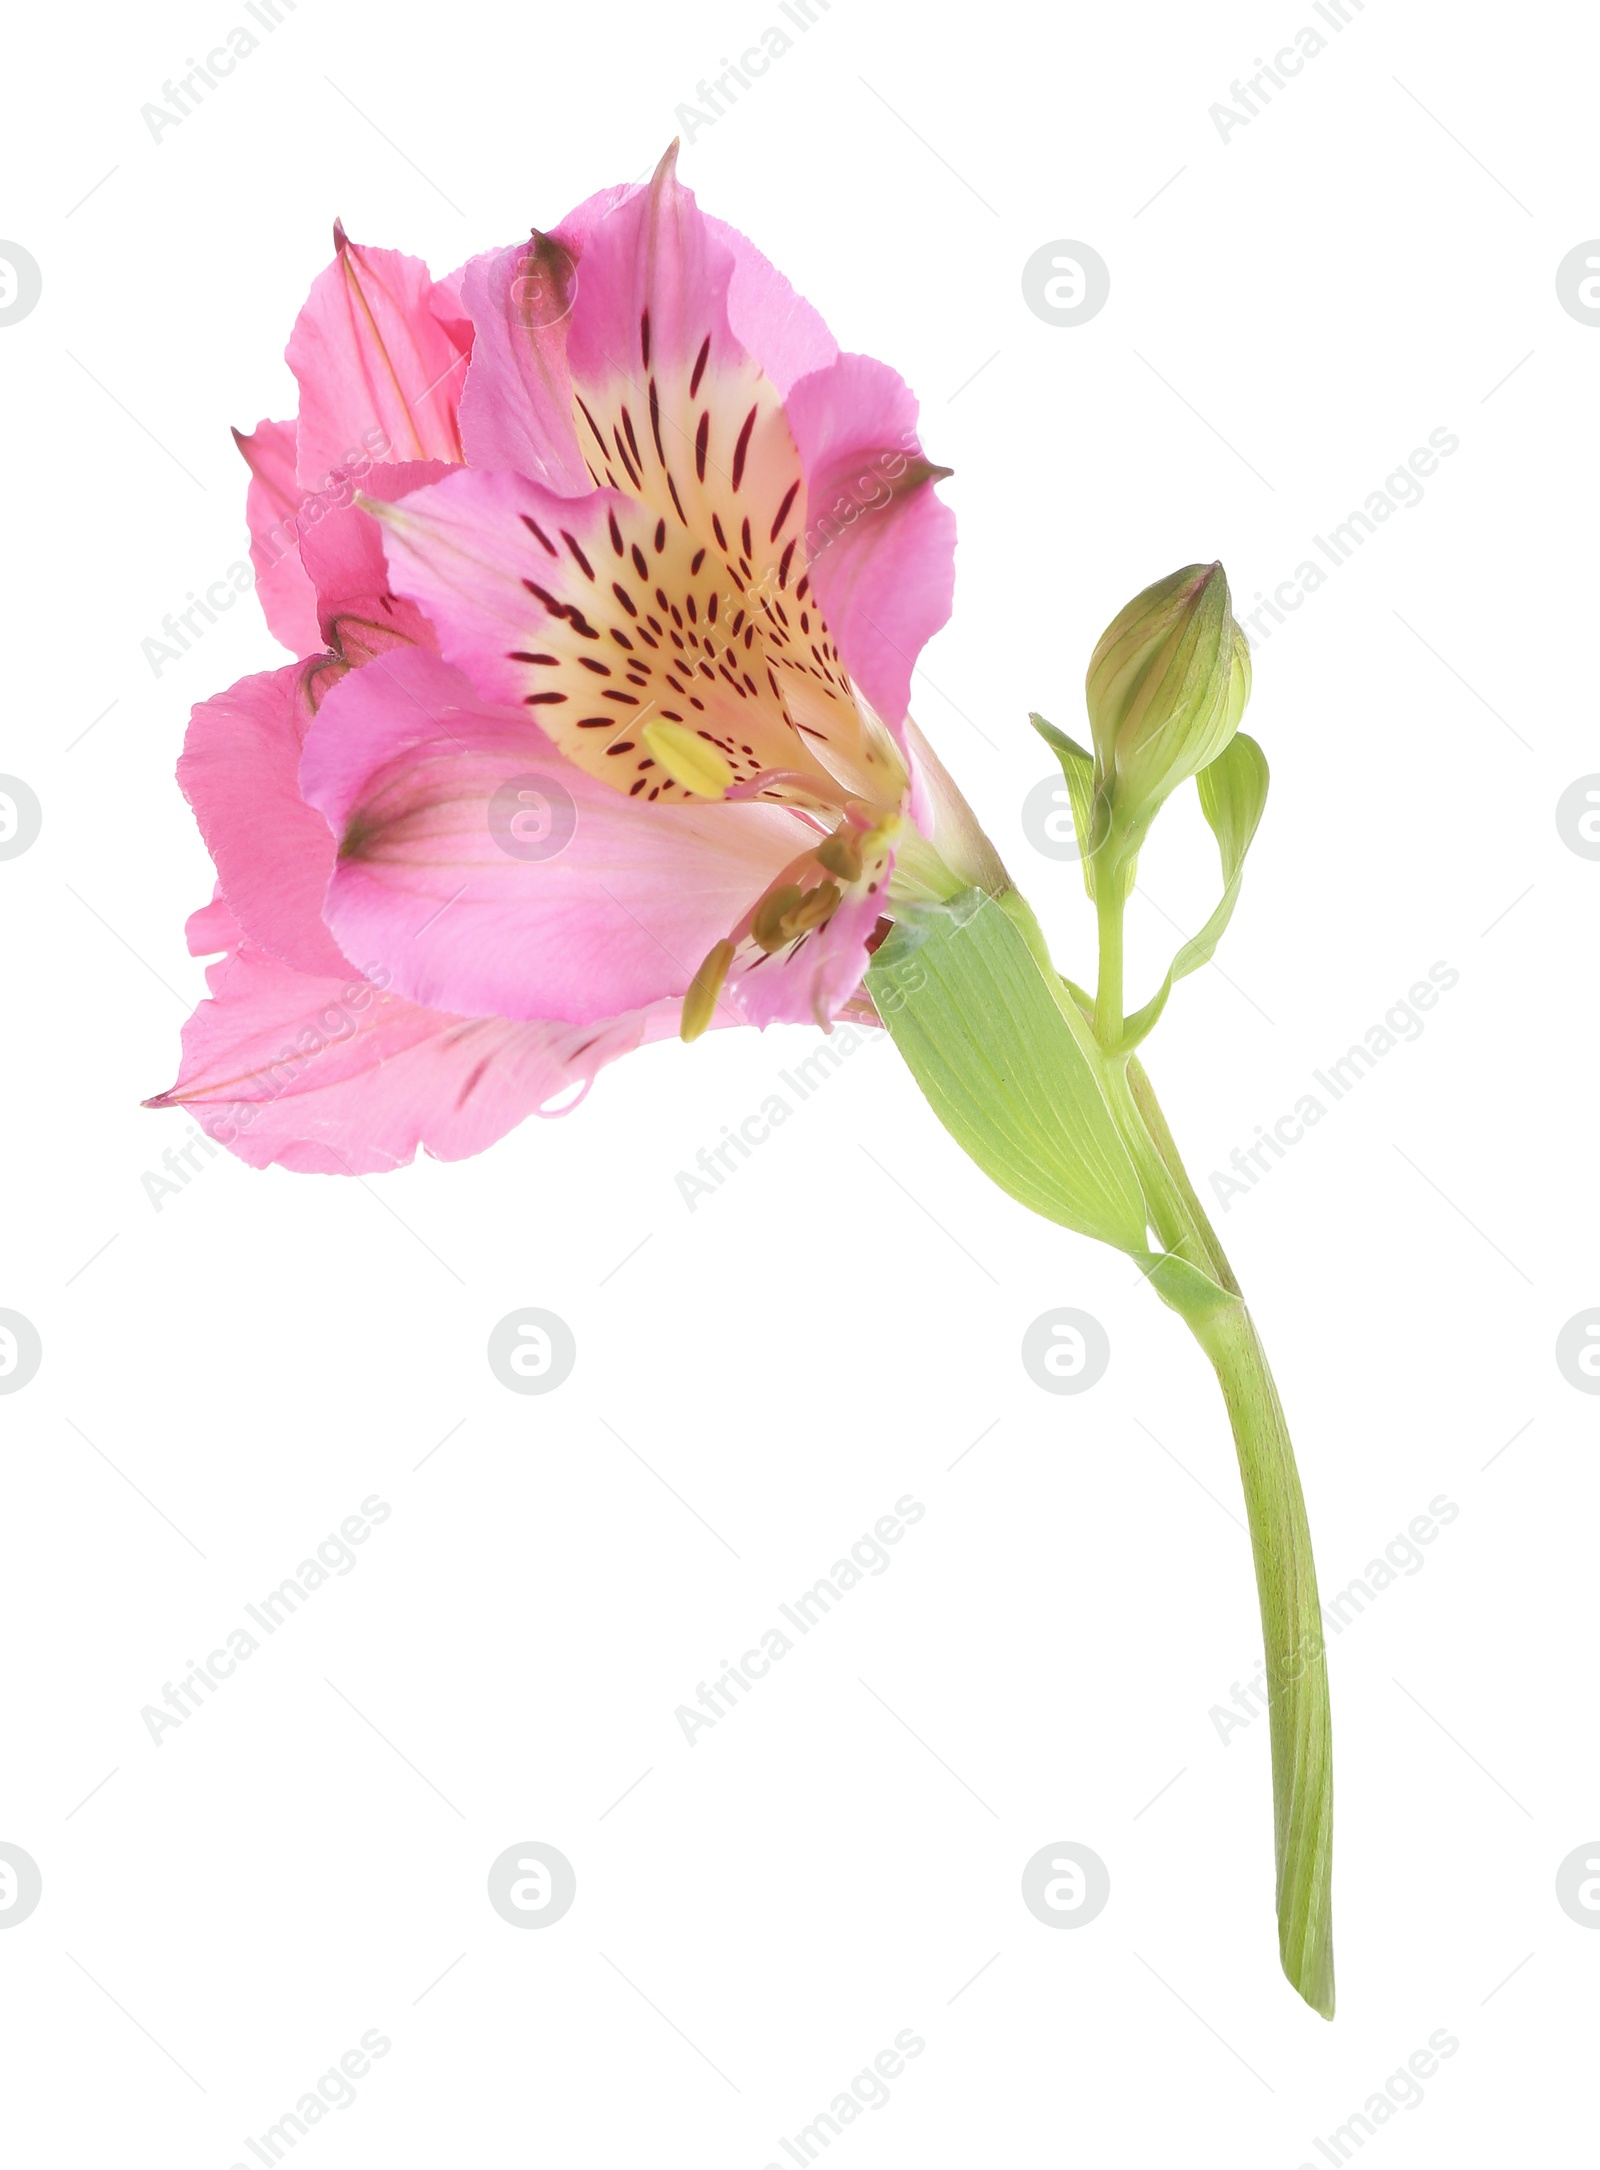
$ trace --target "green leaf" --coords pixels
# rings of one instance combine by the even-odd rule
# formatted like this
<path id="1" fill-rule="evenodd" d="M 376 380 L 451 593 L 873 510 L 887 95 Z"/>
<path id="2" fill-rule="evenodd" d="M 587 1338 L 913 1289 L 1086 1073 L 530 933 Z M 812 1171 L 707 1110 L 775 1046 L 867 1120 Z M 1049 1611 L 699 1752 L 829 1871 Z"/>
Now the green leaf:
<path id="1" fill-rule="evenodd" d="M 1209 1274 L 1176 1252 L 1149 1255 L 1145 1263 L 1146 1275 L 1158 1296 L 1195 1329 L 1212 1314 L 1239 1302 L 1234 1293 L 1221 1287 Z"/>
<path id="2" fill-rule="evenodd" d="M 1267 760 L 1258 742 L 1238 731 L 1220 755 L 1196 777 L 1202 811 L 1218 842 L 1224 885 L 1223 897 L 1202 928 L 1179 949 L 1157 994 L 1126 1022 L 1122 1045 L 1130 1049 L 1141 1041 L 1159 1019 L 1175 982 L 1211 960 L 1233 914 L 1241 884 L 1244 861 L 1265 805 L 1269 781 Z"/>
<path id="3" fill-rule="evenodd" d="M 1261 746 L 1246 734 L 1237 731 L 1221 755 L 1199 773 L 1196 780 L 1202 811 L 1218 842 L 1225 882 L 1231 882 L 1238 876 L 1262 815 L 1269 786 L 1269 768 Z"/>
<path id="4" fill-rule="evenodd" d="M 1139 1182 L 1099 1082 L 1100 1059 L 1090 1029 L 1061 984 L 1045 978 L 1022 931 L 1000 903 L 969 890 L 943 908 L 927 908 L 914 923 L 898 923 L 873 958 L 865 985 L 927 1101 L 956 1141 L 998 1186 L 1036 1213 L 1144 1259 L 1147 1255 L 1145 1206 Z"/>
<path id="5" fill-rule="evenodd" d="M 1094 784 L 1095 757 L 1035 712 L 1030 714 L 1031 725 L 1057 755 L 1067 784 L 1086 892 L 1092 900 L 1095 894 L 1095 858 L 1109 830 L 1109 801 L 1096 796 Z"/>

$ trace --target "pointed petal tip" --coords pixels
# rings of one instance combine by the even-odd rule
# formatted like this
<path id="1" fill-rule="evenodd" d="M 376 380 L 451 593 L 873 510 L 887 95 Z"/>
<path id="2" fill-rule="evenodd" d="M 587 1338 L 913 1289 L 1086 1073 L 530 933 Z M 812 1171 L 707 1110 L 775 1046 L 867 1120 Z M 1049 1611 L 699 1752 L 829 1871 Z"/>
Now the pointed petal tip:
<path id="1" fill-rule="evenodd" d="M 349 238 L 340 218 L 336 216 L 333 227 L 333 241 L 336 254 L 342 255 L 345 250 L 349 245 Z"/>
<path id="2" fill-rule="evenodd" d="M 676 179 L 676 165 L 681 145 L 681 138 L 675 136 L 662 155 L 652 178 L 652 187 L 659 187 L 665 182 Z"/>

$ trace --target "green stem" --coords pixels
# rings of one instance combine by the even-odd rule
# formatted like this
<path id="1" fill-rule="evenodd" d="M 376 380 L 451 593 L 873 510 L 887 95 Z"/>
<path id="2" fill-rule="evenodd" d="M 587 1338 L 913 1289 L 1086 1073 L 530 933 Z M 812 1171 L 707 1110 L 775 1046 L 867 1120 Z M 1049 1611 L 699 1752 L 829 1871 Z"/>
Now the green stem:
<path id="1" fill-rule="evenodd" d="M 1104 1049 L 1114 1048 L 1121 1037 L 1123 1022 L 1123 921 L 1125 908 L 1120 865 L 1113 859 L 1098 872 L 1096 904 L 1099 945 L 1099 964 L 1093 1023 L 1095 1034 Z"/>
<path id="2" fill-rule="evenodd" d="M 1234 1434 L 1248 1515 L 1265 1645 L 1274 1800 L 1277 1911 L 1281 1963 L 1289 1981 L 1315 2010 L 1331 2020 L 1335 2003 L 1331 1902 L 1333 1796 L 1331 1722 L 1322 1625 L 1309 1527 L 1287 1424 L 1259 1334 L 1244 1303 L 1237 1299 L 1189 1323 L 1219 1378 Z"/>
<path id="3" fill-rule="evenodd" d="M 1127 1083 L 1140 1119 L 1176 1191 L 1187 1220 L 1188 1230 L 1204 1251 L 1213 1278 L 1229 1293 L 1243 1296 L 1233 1270 L 1195 1192 L 1149 1080 L 1137 1056 L 1130 1056 L 1126 1073 Z"/>
<path id="4" fill-rule="evenodd" d="M 1292 1986 L 1324 2018 L 1334 2015 L 1334 1981 L 1331 1916 L 1332 1780 L 1331 1722 L 1322 1625 L 1309 1525 L 1287 1424 L 1261 1340 L 1228 1259 L 1189 1178 L 1147 1075 L 1135 1055 L 1118 1047 L 1122 1029 L 1122 920 L 1125 903 L 1120 869 L 1109 868 L 1099 878 L 1100 975 L 1092 1020 L 1107 1101 L 1137 1172 L 1152 1226 L 1166 1251 L 1194 1271 L 1179 1277 L 1158 1268 L 1150 1274 L 1159 1295 L 1183 1317 L 1217 1374 L 1233 1432 L 1248 1518 L 1264 1639 L 1273 1773 L 1277 1910 L 1281 1963 Z M 1013 891 L 999 901 L 1023 932 L 1064 1014 L 1074 1015 L 1072 994 L 1056 974 L 1036 918 Z"/>
<path id="5" fill-rule="evenodd" d="M 1217 1287 L 1200 1300 L 1162 1291 L 1190 1328 L 1217 1374 L 1232 1427 L 1248 1517 L 1264 1640 L 1273 1774 L 1277 1905 L 1281 1963 L 1293 1987 L 1325 2018 L 1334 2015 L 1334 1985 L 1331 1912 L 1332 1780 L 1331 1722 L 1321 1615 L 1309 1525 L 1287 1424 L 1263 1345 L 1225 1254 L 1186 1173 L 1147 1077 L 1135 1059 L 1111 1057 L 1105 1065 L 1112 1108 L 1136 1166 L 1157 1233 L 1166 1247 L 1204 1270 Z"/>

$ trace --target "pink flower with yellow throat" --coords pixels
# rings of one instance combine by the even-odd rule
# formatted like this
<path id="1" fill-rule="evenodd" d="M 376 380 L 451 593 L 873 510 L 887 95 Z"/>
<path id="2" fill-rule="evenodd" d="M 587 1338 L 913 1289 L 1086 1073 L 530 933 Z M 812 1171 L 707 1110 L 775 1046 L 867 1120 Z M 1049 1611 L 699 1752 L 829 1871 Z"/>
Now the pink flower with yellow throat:
<path id="1" fill-rule="evenodd" d="M 916 435 L 916 400 L 885 364 L 839 351 L 819 316 L 741 236 L 701 212 L 668 154 L 648 186 L 605 190 L 556 226 L 435 282 L 417 260 L 337 240 L 289 341 L 301 412 L 246 439 L 254 555 L 269 623 L 300 659 L 198 706 L 178 772 L 217 865 L 217 897 L 189 923 L 195 952 L 222 951 L 163 1105 L 182 1105 L 250 1163 L 352 1173 L 477 1151 L 647 1040 L 716 1026 L 871 1017 L 861 983 L 890 898 L 962 886 L 945 867 L 977 849 L 957 795 L 908 720 L 911 670 L 951 607 L 955 523 Z"/>

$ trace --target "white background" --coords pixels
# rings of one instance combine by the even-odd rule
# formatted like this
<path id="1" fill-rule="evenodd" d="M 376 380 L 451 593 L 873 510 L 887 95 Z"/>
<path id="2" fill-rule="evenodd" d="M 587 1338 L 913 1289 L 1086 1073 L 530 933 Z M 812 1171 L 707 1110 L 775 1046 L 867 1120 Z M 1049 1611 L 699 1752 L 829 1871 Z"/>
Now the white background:
<path id="1" fill-rule="evenodd" d="M 1599 764 L 1593 673 L 1598 332 L 1558 306 L 1556 264 L 1597 231 L 1592 90 L 1600 40 L 1577 10 L 1499 14 L 1373 1 L 1336 36 L 1310 5 L 932 13 L 840 0 L 802 37 L 771 0 L 693 11 L 303 3 L 197 112 L 153 143 L 139 107 L 246 15 L 241 0 L 30 15 L 10 31 L 2 233 L 39 259 L 44 298 L 1 336 L 7 771 L 39 794 L 43 836 L 0 872 L 7 1052 L 2 1304 L 38 1326 L 43 1368 L 1 1411 L 5 1716 L 0 1835 L 41 1864 L 42 1904 L 0 1942 L 0 2033 L 17 2163 L 226 2169 L 370 2028 L 393 2048 L 294 2152 L 316 2166 L 664 2162 L 760 2170 L 906 2027 L 927 2048 L 828 2152 L 852 2165 L 1097 2162 L 1299 2165 L 1439 2028 L 1460 2048 L 1364 2149 L 1387 2163 L 1541 2161 L 1585 2145 L 1600 1940 L 1557 1907 L 1556 1865 L 1600 1832 L 1594 1717 L 1596 1416 L 1553 1361 L 1559 1327 L 1600 1297 L 1593 1145 L 1595 864 L 1562 845 L 1555 800 Z M 1263 1327 L 1298 1443 L 1325 1593 L 1342 1587 L 1441 1493 L 1460 1515 L 1333 1645 L 1338 2021 L 1311 2015 L 1278 1973 L 1265 1721 L 1220 1739 L 1210 1716 L 1260 1658 L 1251 1565 L 1222 1405 L 1203 1360 L 1123 1259 L 1027 1217 L 962 1160 L 884 1042 L 862 1051 L 692 1215 L 674 1180 L 814 1044 L 798 1029 L 661 1046 L 609 1071 L 565 1125 L 531 1123 L 481 1159 L 357 1184 L 211 1161 L 157 1213 L 142 1179 L 188 1125 L 137 1105 L 169 1082 L 202 975 L 181 937 L 212 876 L 171 774 L 191 703 L 282 656 L 247 604 L 156 679 L 139 643 L 244 554 L 244 471 L 226 432 L 293 409 L 282 345 L 340 214 L 353 235 L 451 267 L 653 164 L 703 75 L 777 23 L 795 40 L 754 91 L 684 146 L 683 177 L 780 264 L 839 336 L 908 376 L 961 523 L 956 616 L 927 652 L 915 707 L 1078 977 L 1090 973 L 1091 918 L 1075 876 L 1024 841 L 1020 802 L 1048 768 L 1027 710 L 1078 731 L 1087 651 L 1127 596 L 1176 564 L 1220 554 L 1246 610 L 1439 427 L 1460 449 L 1258 652 L 1251 718 L 1275 784 L 1219 966 L 1182 985 L 1146 1054 L 1199 1184 L 1441 959 L 1460 984 L 1219 1226 Z M 907 1492 L 926 1516 L 736 1713 L 688 1746 L 673 1713 Z M 153 1744 L 139 1714 L 371 1493 L 394 1510 L 357 1556 L 191 1720 Z M 1190 794 L 1147 853 L 1130 922 L 1137 990 L 1211 906 L 1216 868 Z M 484 1361 L 489 1328 L 527 1303 L 571 1322 L 578 1367 L 548 1399 L 508 1394 Z M 1054 238 L 1088 241 L 1111 266 L 1111 301 L 1092 324 L 1051 328 L 1023 306 L 1021 265 Z M 1027 1323 L 1064 1303 L 1105 1323 L 1112 1366 L 1080 1399 L 1042 1394 L 1018 1358 Z M 529 1838 L 571 1858 L 579 1896 L 559 1925 L 519 1934 L 486 1901 L 488 1863 Z M 1067 1838 L 1104 1857 L 1112 1899 L 1094 1924 L 1056 1934 L 1021 1905 L 1022 1863 Z M 1329 46 L 1224 144 L 1207 108 L 1310 23 Z"/>

